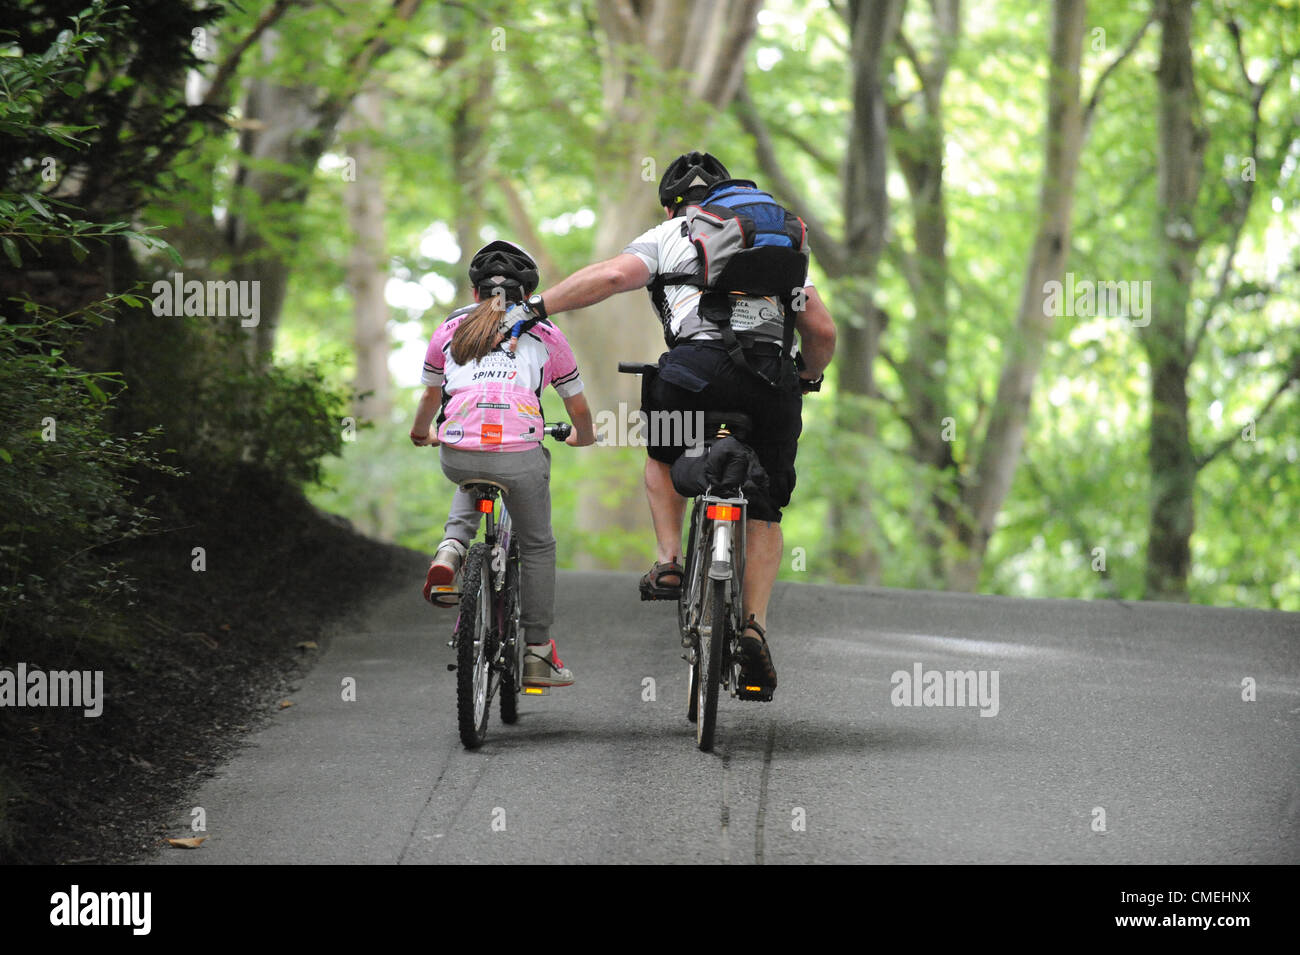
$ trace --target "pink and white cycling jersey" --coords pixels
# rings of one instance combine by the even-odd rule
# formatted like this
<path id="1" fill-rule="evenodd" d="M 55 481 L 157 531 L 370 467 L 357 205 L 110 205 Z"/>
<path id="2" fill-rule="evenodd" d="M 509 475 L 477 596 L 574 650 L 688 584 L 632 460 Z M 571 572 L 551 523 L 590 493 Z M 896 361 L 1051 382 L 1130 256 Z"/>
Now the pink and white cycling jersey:
<path id="1" fill-rule="evenodd" d="M 491 451 L 524 451 L 536 447 L 542 439 L 541 393 L 549 383 L 563 399 L 578 394 L 584 389 L 572 350 L 562 333 L 547 322 L 538 323 L 518 341 L 514 354 L 508 350 L 506 341 L 483 358 L 462 366 L 452 359 L 450 346 L 452 335 L 462 319 L 476 307 L 470 306 L 454 311 L 432 336 L 426 355 L 421 380 L 425 386 L 441 386 L 448 397 L 438 435 L 440 443 L 466 450 Z"/>

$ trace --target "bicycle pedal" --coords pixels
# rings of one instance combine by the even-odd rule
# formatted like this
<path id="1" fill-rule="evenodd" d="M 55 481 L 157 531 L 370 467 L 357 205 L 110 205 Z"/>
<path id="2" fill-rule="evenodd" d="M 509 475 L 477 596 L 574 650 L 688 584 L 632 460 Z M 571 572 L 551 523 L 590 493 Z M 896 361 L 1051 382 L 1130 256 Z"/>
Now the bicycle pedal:
<path id="1" fill-rule="evenodd" d="M 639 585 L 639 592 L 642 601 L 657 601 L 678 600 L 680 596 L 680 587 L 668 588 L 657 588 L 642 580 Z"/>
<path id="2" fill-rule="evenodd" d="M 540 696 L 547 695 L 548 691 L 547 687 L 526 685 L 521 688 L 521 694 L 529 696 Z"/>
<path id="3" fill-rule="evenodd" d="M 432 587 L 430 595 L 430 601 L 435 607 L 449 609 L 458 606 L 461 595 L 452 585 Z"/>

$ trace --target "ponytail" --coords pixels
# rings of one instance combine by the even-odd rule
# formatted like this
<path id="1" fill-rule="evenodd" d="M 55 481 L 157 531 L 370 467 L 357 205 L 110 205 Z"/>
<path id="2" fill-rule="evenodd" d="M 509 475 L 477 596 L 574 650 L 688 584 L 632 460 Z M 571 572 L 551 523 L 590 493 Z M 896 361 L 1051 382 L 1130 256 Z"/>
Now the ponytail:
<path id="1" fill-rule="evenodd" d="M 505 296 L 493 294 L 482 300 L 475 309 L 462 319 L 452 336 L 450 347 L 451 357 L 458 364 L 463 366 L 482 358 L 495 349 L 503 337 L 499 331 L 499 321 L 505 310 Z"/>

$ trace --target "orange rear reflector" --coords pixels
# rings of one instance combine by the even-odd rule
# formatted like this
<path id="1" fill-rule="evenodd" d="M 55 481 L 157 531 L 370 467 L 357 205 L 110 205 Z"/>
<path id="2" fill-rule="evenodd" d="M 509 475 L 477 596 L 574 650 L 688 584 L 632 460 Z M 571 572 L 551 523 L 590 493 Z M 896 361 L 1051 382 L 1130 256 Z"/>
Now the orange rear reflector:
<path id="1" fill-rule="evenodd" d="M 725 505 L 709 505 L 706 510 L 707 519 L 733 521 L 739 520 L 740 516 L 740 508 L 737 506 Z"/>
<path id="2" fill-rule="evenodd" d="M 490 499 L 485 499 L 478 500 L 478 511 L 482 513 L 492 513 L 494 509 L 494 502 Z"/>

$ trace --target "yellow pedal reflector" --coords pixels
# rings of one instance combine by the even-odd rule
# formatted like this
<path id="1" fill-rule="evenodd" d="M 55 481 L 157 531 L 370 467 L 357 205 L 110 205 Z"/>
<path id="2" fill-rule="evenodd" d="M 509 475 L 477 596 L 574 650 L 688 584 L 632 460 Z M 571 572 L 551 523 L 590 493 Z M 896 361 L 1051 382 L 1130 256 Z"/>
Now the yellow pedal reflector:
<path id="1" fill-rule="evenodd" d="M 546 691 L 544 687 L 524 687 L 522 692 L 526 695 L 545 695 Z"/>
<path id="2" fill-rule="evenodd" d="M 758 686 L 747 686 L 744 688 L 748 691 L 761 692 L 763 687 Z"/>

